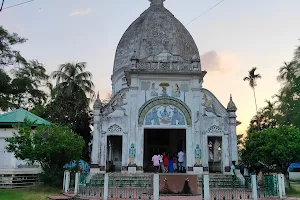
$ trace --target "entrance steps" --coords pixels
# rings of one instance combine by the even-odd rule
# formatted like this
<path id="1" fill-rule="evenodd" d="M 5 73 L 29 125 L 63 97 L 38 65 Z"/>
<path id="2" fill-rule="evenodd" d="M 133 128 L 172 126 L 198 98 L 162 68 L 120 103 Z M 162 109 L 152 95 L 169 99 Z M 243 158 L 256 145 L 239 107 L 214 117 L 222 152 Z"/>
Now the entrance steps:
<path id="1" fill-rule="evenodd" d="M 111 188 L 115 187 L 120 188 L 146 188 L 151 188 L 152 186 L 153 179 L 151 174 L 126 174 L 114 173 L 110 173 L 109 176 L 109 180 L 108 187 Z M 90 182 L 87 182 L 87 184 L 102 186 L 103 188 L 104 184 L 104 176 L 99 176 L 95 175 L 93 176 L 92 175 Z M 97 177 L 95 179 L 94 176 L 95 176 Z"/>
<path id="2" fill-rule="evenodd" d="M 229 188 L 236 187 L 234 188 L 244 187 L 245 183 L 244 182 L 246 181 L 239 179 L 240 178 L 236 177 L 235 181 L 233 181 L 232 176 L 227 174 L 218 174 L 210 173 L 209 176 L 209 182 L 210 188 Z M 201 185 L 202 185 L 202 175 L 199 175 L 198 178 L 198 184 Z"/>

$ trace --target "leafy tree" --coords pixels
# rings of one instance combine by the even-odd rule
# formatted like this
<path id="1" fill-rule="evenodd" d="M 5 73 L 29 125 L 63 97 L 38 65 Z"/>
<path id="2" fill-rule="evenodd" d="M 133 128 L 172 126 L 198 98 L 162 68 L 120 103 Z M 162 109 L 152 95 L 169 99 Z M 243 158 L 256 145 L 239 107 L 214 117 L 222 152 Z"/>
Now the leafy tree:
<path id="1" fill-rule="evenodd" d="M 78 63 L 67 63 L 60 65 L 59 70 L 52 73 L 51 76 L 54 79 L 56 79 L 57 83 L 53 90 L 53 94 L 56 95 L 73 96 L 74 94 L 77 95 L 82 98 L 83 101 L 89 102 L 90 98 L 88 97 L 93 97 L 94 93 L 94 85 L 92 81 L 91 82 L 92 75 L 89 71 L 84 71 L 86 68 L 86 63 L 84 62 L 80 62 Z"/>
<path id="2" fill-rule="evenodd" d="M 278 81 L 283 81 L 287 83 L 288 83 L 296 78 L 297 64 L 298 64 L 297 61 L 294 60 L 290 62 L 284 62 L 284 64 L 279 70 L 279 74 L 277 78 Z"/>
<path id="3" fill-rule="evenodd" d="M 281 117 L 278 113 L 276 109 L 276 105 L 274 104 L 277 102 L 272 102 L 268 100 L 266 100 L 267 106 L 264 107 L 260 109 L 256 115 L 251 119 L 247 132 L 247 133 L 251 133 L 251 132 L 268 128 L 273 128 L 277 127 L 280 123 L 279 124 L 280 118 Z"/>
<path id="4" fill-rule="evenodd" d="M 53 184 L 53 181 L 62 181 L 61 177 L 63 170 L 63 166 L 67 163 L 73 160 L 79 160 L 81 156 L 84 145 L 84 141 L 81 137 L 76 134 L 68 127 L 64 126 L 51 125 L 47 125 L 39 126 L 33 131 L 32 122 L 26 120 L 22 126 L 15 127 L 15 132 L 11 138 L 7 138 L 6 140 L 8 143 L 6 149 L 10 152 L 14 153 L 15 157 L 19 159 L 25 160 L 31 163 L 38 162 L 41 166 L 45 173 L 44 180 L 46 183 Z"/>
<path id="5" fill-rule="evenodd" d="M 255 163 L 259 161 L 263 162 L 269 165 L 273 165 L 282 166 L 287 163 L 296 162 L 300 162 L 300 129 L 292 126 L 280 126 L 276 128 L 270 128 L 259 131 L 253 132 L 247 135 L 245 139 L 244 146 L 242 150 L 242 158 L 243 162 L 247 164 L 251 164 Z"/>
<path id="6" fill-rule="evenodd" d="M 60 124 L 65 125 L 70 125 L 73 131 L 79 134 L 84 138 L 85 142 L 85 147 L 84 154 L 85 160 L 89 160 L 89 150 L 88 145 L 90 141 L 91 137 L 90 121 L 91 119 L 89 104 L 94 94 L 94 85 L 91 80 L 92 76 L 91 72 L 85 71 L 86 67 L 86 62 L 80 62 L 78 63 L 68 63 L 60 65 L 59 69 L 51 74 L 52 78 L 56 79 L 57 83 L 54 87 L 52 91 L 52 99 L 50 103 L 46 106 L 46 112 L 50 121 Z"/>
<path id="7" fill-rule="evenodd" d="M 253 89 L 254 97 L 256 108 L 256 112 L 258 111 L 257 107 L 256 96 L 255 92 L 255 88 L 257 85 L 257 84 L 256 80 L 262 77 L 261 76 L 260 74 L 255 74 L 255 72 L 257 69 L 258 68 L 254 67 L 248 72 L 248 76 L 243 79 L 244 81 L 248 81 L 249 82 L 249 86 Z"/>
<path id="8" fill-rule="evenodd" d="M 11 34 L 0 25 L 0 109 L 5 111 L 9 109 L 12 109 L 21 107 L 27 109 L 36 105 L 37 104 L 45 103 L 48 95 L 40 88 L 48 84 L 48 76 L 44 67 L 42 64 L 35 60 L 27 62 L 21 55 L 20 52 L 13 49 L 14 46 L 26 42 L 26 39 L 19 37 L 18 34 L 14 33 Z M 4 69 L 5 66 L 14 66 L 14 69 L 9 74 L 9 71 Z"/>
<path id="9" fill-rule="evenodd" d="M 19 36 L 18 34 L 14 33 L 11 34 L 1 26 L 0 27 L 0 67 L 14 65 L 17 63 L 21 64 L 25 64 L 26 62 L 26 60 L 21 56 L 20 52 L 15 50 L 12 48 L 14 45 L 21 44 L 27 41 L 26 40 L 26 39 Z"/>
<path id="10" fill-rule="evenodd" d="M 47 97 L 47 93 L 43 90 L 46 90 L 50 83 L 48 81 L 49 77 L 46 73 L 46 71 L 43 65 L 37 61 L 33 60 L 28 62 L 29 63 L 12 71 L 15 78 L 11 81 L 12 101 L 12 106 L 16 108 L 20 107 L 28 109 L 29 107 L 33 107 L 41 104 L 46 103 Z"/>

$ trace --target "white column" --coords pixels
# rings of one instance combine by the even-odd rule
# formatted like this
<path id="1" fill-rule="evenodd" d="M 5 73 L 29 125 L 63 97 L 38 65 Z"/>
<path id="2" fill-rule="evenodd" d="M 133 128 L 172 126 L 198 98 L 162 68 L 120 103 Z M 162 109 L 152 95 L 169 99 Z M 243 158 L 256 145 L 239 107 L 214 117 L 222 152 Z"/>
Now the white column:
<path id="1" fill-rule="evenodd" d="M 104 200 L 108 200 L 108 197 L 109 193 L 108 195 L 109 190 L 108 192 L 109 177 L 107 173 L 106 173 L 104 177 L 104 191 L 103 198 Z"/>
<path id="2" fill-rule="evenodd" d="M 229 152 L 229 137 L 226 133 L 222 138 L 222 144 L 223 142 L 222 149 L 222 154 L 225 155 L 221 157 L 224 157 L 223 164 L 223 169 L 224 171 L 225 167 L 230 167 Z"/>
<path id="3" fill-rule="evenodd" d="M 281 179 L 282 191 L 282 195 L 285 196 L 286 196 L 285 185 L 285 178 L 284 174 L 280 174 Z"/>
<path id="4" fill-rule="evenodd" d="M 70 172 L 68 171 L 66 171 L 66 177 L 65 186 L 64 190 L 65 188 L 64 192 L 67 193 L 69 191 L 70 183 Z"/>
<path id="5" fill-rule="evenodd" d="M 128 152 L 129 154 L 128 150 L 129 152 L 128 147 L 128 133 L 126 134 L 124 134 L 122 138 L 122 166 L 127 166 L 129 164 L 128 161 L 128 156 L 129 158 Z"/>
<path id="6" fill-rule="evenodd" d="M 159 174 L 154 174 L 153 179 L 153 199 L 155 200 L 159 200 Z"/>
<path id="7" fill-rule="evenodd" d="M 257 190 L 257 186 L 256 175 L 251 175 L 252 190 L 252 196 L 253 200 L 257 200 L 258 198 Z"/>
<path id="8" fill-rule="evenodd" d="M 282 181 L 282 179 L 281 174 L 277 174 L 278 184 L 279 196 L 281 200 L 283 197 Z"/>
<path id="9" fill-rule="evenodd" d="M 201 146 L 202 150 L 202 166 L 204 167 L 208 167 L 208 147 L 207 134 L 202 134 L 202 148 Z"/>
<path id="10" fill-rule="evenodd" d="M 129 109 L 130 109 L 128 113 L 130 113 L 129 122 L 129 135 L 128 148 L 127 152 L 128 151 L 133 143 L 136 150 L 136 152 L 135 165 L 137 161 L 137 155 L 139 154 L 138 149 L 137 149 L 139 145 L 137 144 L 138 142 L 137 136 L 138 124 L 137 119 L 138 121 L 137 112 L 137 96 L 138 88 L 136 87 L 131 87 L 129 91 L 130 97 L 130 98 L 128 102 L 130 103 Z M 129 155 L 127 159 L 128 161 L 129 164 Z"/>
<path id="11" fill-rule="evenodd" d="M 100 166 L 105 166 L 105 170 L 106 170 L 106 166 L 107 152 L 107 135 L 105 134 L 101 134 L 101 138 L 100 143 L 101 141 L 100 147 L 101 151 L 100 152 Z"/>
<path id="12" fill-rule="evenodd" d="M 66 171 L 64 171 L 63 182 L 63 191 L 65 191 L 66 177 Z"/>
<path id="13" fill-rule="evenodd" d="M 107 141 L 109 142 L 108 145 L 109 143 L 109 148 L 108 146 L 109 150 L 108 161 L 112 161 L 112 147 L 111 140 Z"/>
<path id="14" fill-rule="evenodd" d="M 236 161 L 236 164 L 238 164 L 238 153 L 237 144 L 236 127 L 236 114 L 233 112 L 231 112 L 229 113 L 230 117 L 229 115 L 230 132 L 230 137 L 231 143 L 230 141 L 231 147 L 231 159 L 232 161 Z"/>
<path id="15" fill-rule="evenodd" d="M 202 183 L 204 188 L 203 192 L 204 190 L 204 194 L 201 194 L 204 196 L 204 200 L 210 200 L 210 195 L 209 180 L 209 176 L 210 175 L 207 174 L 203 175 L 203 180 L 202 180 L 203 182 Z"/>
<path id="16" fill-rule="evenodd" d="M 187 127 L 186 132 L 186 157 L 187 162 L 185 168 L 186 166 L 187 172 L 188 173 L 194 173 L 188 171 L 188 167 L 193 167 L 194 163 L 193 165 L 193 159 L 194 155 L 192 145 L 193 145 L 192 136 L 192 127 L 190 126 L 191 127 Z"/>
<path id="17" fill-rule="evenodd" d="M 77 195 L 79 190 L 79 179 L 80 173 L 77 172 L 75 175 L 75 182 L 74 195 Z"/>
<path id="18" fill-rule="evenodd" d="M 144 146 L 144 130 L 142 126 L 138 126 L 138 129 L 136 139 L 137 143 L 136 144 L 136 161 L 135 159 L 137 166 L 143 166 L 143 162 L 144 158 L 143 160 Z"/>
<path id="19" fill-rule="evenodd" d="M 97 165 L 99 164 L 99 160 L 100 140 L 100 121 L 100 111 L 99 109 L 95 109 L 94 112 L 94 127 L 92 143 L 91 161 L 92 166 L 93 165 Z"/>

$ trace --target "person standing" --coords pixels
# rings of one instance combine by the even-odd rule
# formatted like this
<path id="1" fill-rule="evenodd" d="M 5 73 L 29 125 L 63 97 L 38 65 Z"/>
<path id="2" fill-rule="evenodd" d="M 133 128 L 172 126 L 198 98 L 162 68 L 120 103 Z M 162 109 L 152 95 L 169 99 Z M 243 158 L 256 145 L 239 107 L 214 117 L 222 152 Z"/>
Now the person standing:
<path id="1" fill-rule="evenodd" d="M 183 173 L 183 169 L 184 155 L 183 151 L 180 151 L 178 154 L 178 171 L 179 173 Z"/>
<path id="2" fill-rule="evenodd" d="M 165 173 L 165 169 L 163 163 L 163 154 L 160 154 L 159 157 L 159 162 L 160 166 L 159 164 L 160 172 Z"/>
<path id="3" fill-rule="evenodd" d="M 164 151 L 163 156 L 163 163 L 165 171 L 165 173 L 168 173 L 168 157 L 166 153 Z"/>
<path id="4" fill-rule="evenodd" d="M 152 158 L 154 168 L 154 172 L 157 173 L 159 169 L 159 156 L 155 153 L 153 157 Z"/>
<path id="5" fill-rule="evenodd" d="M 236 177 L 235 170 L 235 161 L 232 161 L 231 169 L 230 173 L 231 171 L 232 181 L 232 186 L 235 187 L 235 181 Z"/>
<path id="6" fill-rule="evenodd" d="M 174 173 L 173 158 L 172 154 L 169 154 L 168 163 L 168 172 L 170 173 Z"/>

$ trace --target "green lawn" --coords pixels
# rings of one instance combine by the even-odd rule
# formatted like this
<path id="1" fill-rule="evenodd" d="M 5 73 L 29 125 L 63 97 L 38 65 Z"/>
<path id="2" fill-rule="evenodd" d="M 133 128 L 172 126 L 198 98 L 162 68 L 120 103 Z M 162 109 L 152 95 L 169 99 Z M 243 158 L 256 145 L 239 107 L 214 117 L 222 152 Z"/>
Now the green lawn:
<path id="1" fill-rule="evenodd" d="M 286 191 L 287 196 L 290 197 L 300 197 L 300 185 L 297 183 L 298 184 L 294 183 L 292 184 L 291 184 L 289 189 L 287 190 Z"/>
<path id="2" fill-rule="evenodd" d="M 0 200 L 48 200 L 47 196 L 56 195 L 60 193 L 61 192 L 60 189 L 56 189 L 44 187 L 37 187 L 39 188 L 35 188 L 17 189 L 0 189 Z"/>

